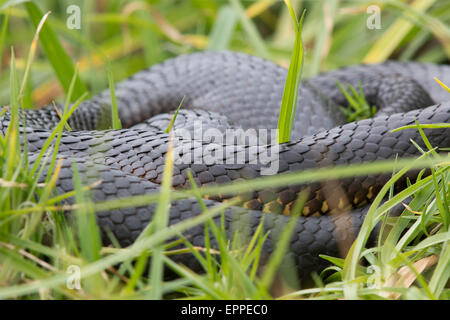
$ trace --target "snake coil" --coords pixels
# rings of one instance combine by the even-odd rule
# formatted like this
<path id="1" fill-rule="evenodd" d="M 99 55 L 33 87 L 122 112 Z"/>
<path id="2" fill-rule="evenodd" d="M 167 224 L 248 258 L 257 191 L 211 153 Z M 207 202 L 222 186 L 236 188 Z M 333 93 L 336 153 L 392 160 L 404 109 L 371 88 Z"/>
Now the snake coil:
<path id="1" fill-rule="evenodd" d="M 109 89 L 80 105 L 68 121 L 72 129 L 63 133 L 57 154 L 63 161 L 56 188 L 60 193 L 73 191 L 72 160 L 76 163 L 84 183 L 101 182 L 92 192 L 92 200 L 99 201 L 157 192 L 160 187 L 169 137 L 164 131 L 172 117 L 169 113 L 174 111 L 184 97 L 184 103 L 174 126 L 192 133 L 195 129 L 194 123 L 199 123 L 205 128 L 214 128 L 225 134 L 227 129 L 275 129 L 287 71 L 269 61 L 239 53 L 227 52 L 206 52 L 180 56 L 140 72 L 115 86 L 120 118 L 125 128 L 121 130 L 99 130 L 108 119 L 110 100 Z M 277 174 L 331 166 L 417 156 L 419 152 L 410 140 L 424 147 L 418 130 L 405 130 L 393 133 L 393 129 L 418 122 L 422 124 L 450 122 L 450 98 L 432 79 L 436 77 L 450 84 L 450 67 L 441 65 L 388 62 L 378 65 L 350 67 L 320 75 L 302 82 L 291 142 L 280 146 L 277 156 Z M 301 217 L 297 220 L 289 249 L 290 265 L 301 278 L 328 265 L 318 254 L 344 255 L 360 227 L 371 201 L 390 177 L 389 173 L 354 177 L 323 183 L 309 182 L 274 188 L 265 188 L 244 195 L 242 207 L 230 208 L 225 211 L 225 230 L 232 237 L 232 230 L 239 230 L 244 237 L 252 234 L 258 226 L 264 213 L 264 230 L 270 232 L 263 248 L 265 254 L 271 254 L 278 235 L 290 219 L 284 215 L 266 213 L 289 213 L 299 194 L 306 190 L 308 195 Z M 188 188 L 187 170 L 191 171 L 198 185 L 219 184 L 261 176 L 264 164 L 250 163 L 250 154 L 263 152 L 248 142 L 235 146 L 245 155 L 243 163 L 232 164 L 237 150 L 223 154 L 223 163 L 177 163 L 173 173 L 173 188 Z M 105 244 L 109 244 L 109 230 L 123 247 L 132 244 L 153 217 L 155 205 L 136 207 L 99 212 L 97 216 Z M 32 164 L 60 118 L 54 107 L 50 106 L 39 110 L 26 110 L 22 128 L 26 135 L 29 156 Z M 346 124 L 338 106 L 347 102 L 337 86 L 336 81 L 362 88 L 368 102 L 377 106 L 378 113 L 374 118 Z M 173 225 L 201 213 L 201 207 L 194 198 L 171 202 L 169 224 Z M 424 131 L 434 147 L 450 148 L 450 129 L 428 130 Z M 213 144 L 221 147 L 219 142 L 202 138 L 198 141 L 190 141 L 183 154 L 189 156 Z M 199 225 L 183 233 L 194 246 L 204 246 L 204 227 Z M 172 258 L 198 271 L 200 266 L 193 256 L 184 254 Z M 0 120 L 0 130 L 5 134 L 11 117 L 7 112 Z M 204 201 L 208 207 L 216 206 L 225 196 L 216 196 Z M 398 190 L 405 186 L 405 178 L 396 183 Z M 212 246 L 218 246 L 212 238 Z"/>

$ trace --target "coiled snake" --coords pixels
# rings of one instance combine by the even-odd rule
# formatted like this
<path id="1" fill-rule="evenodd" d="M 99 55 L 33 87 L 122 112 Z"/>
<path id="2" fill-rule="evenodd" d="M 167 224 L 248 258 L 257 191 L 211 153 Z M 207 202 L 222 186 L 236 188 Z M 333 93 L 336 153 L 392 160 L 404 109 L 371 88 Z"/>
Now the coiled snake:
<path id="1" fill-rule="evenodd" d="M 239 53 L 227 52 L 204 52 L 177 57 L 138 73 L 118 84 L 115 89 L 123 130 L 99 130 L 110 112 L 110 94 L 108 90 L 81 104 L 68 121 L 73 131 L 64 131 L 58 153 L 64 160 L 57 184 L 59 193 L 73 190 L 71 163 L 74 158 L 85 183 L 101 181 L 92 193 L 93 201 L 157 192 L 160 187 L 169 136 L 164 131 L 180 101 L 185 98 L 174 128 L 185 128 L 192 133 L 199 122 L 204 128 L 214 128 L 225 134 L 227 128 L 258 129 L 271 129 L 277 126 L 279 108 L 287 71 L 269 61 Z M 378 65 L 350 67 L 320 75 L 302 82 L 291 142 L 281 145 L 277 157 L 276 174 L 321 167 L 419 155 L 411 139 L 423 146 L 418 130 L 405 130 L 393 133 L 392 129 L 414 123 L 415 118 L 421 124 L 450 122 L 450 100 L 445 92 L 432 78 L 437 77 L 450 84 L 450 67 L 427 64 L 390 62 Z M 232 228 L 243 228 L 251 234 L 257 227 L 264 212 L 289 213 L 299 193 L 308 189 L 308 197 L 290 242 L 289 252 L 298 275 L 303 278 L 312 271 L 321 271 L 327 264 L 318 254 L 343 255 L 341 243 L 351 241 L 361 224 L 370 202 L 391 175 L 384 174 L 376 176 L 360 176 L 327 183 L 312 183 L 255 191 L 243 198 L 242 208 L 228 209 L 225 214 L 225 227 L 229 235 Z M 172 186 L 179 189 L 188 186 L 187 170 L 191 171 L 198 185 L 222 183 L 261 176 L 264 164 L 250 163 L 249 156 L 257 150 L 247 141 L 238 146 L 245 156 L 243 163 L 233 163 L 235 151 L 222 154 L 223 162 L 175 163 Z M 109 243 L 106 230 L 110 230 L 122 246 L 130 245 L 153 217 L 155 205 L 96 213 L 105 244 Z M 32 162 L 61 116 L 51 107 L 25 112 L 28 150 Z M 337 86 L 336 81 L 362 88 L 368 103 L 377 105 L 378 115 L 374 118 L 346 124 L 338 105 L 346 105 L 345 98 Z M 173 201 L 170 210 L 169 224 L 173 224 L 201 213 L 201 208 L 195 199 Z M 271 253 L 279 230 L 283 229 L 288 220 L 284 214 L 265 214 L 264 231 L 271 231 L 264 245 L 264 253 Z M 450 129 L 424 130 L 432 145 L 441 148 L 450 148 Z M 194 246 L 204 246 L 204 227 L 200 225 L 187 231 L 185 235 Z M 202 137 L 183 152 L 189 156 L 215 142 Z M 196 270 L 200 267 L 193 256 L 184 254 L 172 258 Z M 4 135 L 10 119 L 8 113 L 0 120 L 0 128 Z M 204 201 L 208 207 L 216 205 L 222 196 L 216 196 Z"/>

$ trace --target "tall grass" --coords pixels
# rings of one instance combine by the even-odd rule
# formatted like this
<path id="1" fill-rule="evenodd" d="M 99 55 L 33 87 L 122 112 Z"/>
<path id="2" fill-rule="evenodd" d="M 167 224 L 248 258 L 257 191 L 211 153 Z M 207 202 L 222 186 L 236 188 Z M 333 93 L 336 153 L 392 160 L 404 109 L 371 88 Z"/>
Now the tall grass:
<path id="1" fill-rule="evenodd" d="M 302 40 L 302 34 L 303 22 L 305 15 L 304 11 L 299 22 L 291 1 L 285 0 L 286 4 L 290 13 L 295 29 L 295 42 L 288 72 L 279 114 L 278 128 L 277 143 L 285 143 L 290 141 L 290 137 L 293 127 L 298 99 L 298 93 L 302 75 L 304 60 L 304 48 Z"/>

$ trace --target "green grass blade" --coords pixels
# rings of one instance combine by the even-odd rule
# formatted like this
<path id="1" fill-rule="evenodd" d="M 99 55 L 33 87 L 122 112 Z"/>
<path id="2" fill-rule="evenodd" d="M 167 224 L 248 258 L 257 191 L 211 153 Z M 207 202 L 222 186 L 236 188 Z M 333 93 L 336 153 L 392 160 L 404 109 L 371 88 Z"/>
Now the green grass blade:
<path id="1" fill-rule="evenodd" d="M 26 64 L 24 77 L 23 78 L 21 87 L 19 93 L 19 99 L 23 100 L 23 98 L 24 92 L 28 83 L 28 79 L 32 63 L 36 53 L 38 38 L 39 40 L 39 35 L 45 22 L 50 14 L 50 12 L 47 12 L 42 18 L 36 28 L 36 32 L 31 45 L 30 48 L 29 53 Z"/>
<path id="2" fill-rule="evenodd" d="M 295 117 L 295 113 L 298 101 L 298 93 L 302 75 L 303 65 L 304 51 L 301 34 L 303 21 L 306 12 L 303 12 L 300 22 L 295 21 L 296 29 L 296 35 L 295 44 L 287 77 L 279 115 L 277 142 L 280 143 L 284 143 L 290 141 L 290 137 Z"/>
<path id="3" fill-rule="evenodd" d="M 63 116 L 60 122 L 51 133 L 50 135 L 45 142 L 43 146 L 31 171 L 31 175 L 34 176 L 39 166 L 41 160 L 45 152 L 47 151 L 51 144 L 55 136 L 61 132 L 70 117 L 82 101 L 86 98 L 87 94 L 88 93 L 84 93 L 72 106 L 69 111 L 65 114 Z"/>
<path id="4" fill-rule="evenodd" d="M 78 208 L 77 211 L 78 235 L 80 240 L 81 252 L 86 261 L 92 262 L 98 260 L 100 257 L 101 239 L 94 212 L 90 201 L 86 198 L 86 194 L 83 190 L 81 179 L 76 163 L 74 160 L 72 164 L 73 180 L 75 191 L 75 197 L 76 203 L 87 203 L 89 204 L 82 209 Z"/>
<path id="5" fill-rule="evenodd" d="M 167 151 L 162 182 L 160 196 L 153 220 L 153 230 L 161 230 L 167 227 L 169 219 L 170 197 L 172 182 L 173 169 L 174 165 L 173 161 L 173 136 L 171 136 L 169 140 L 168 153 Z M 163 245 L 162 243 L 155 246 L 152 251 L 152 263 L 150 271 L 150 285 L 152 289 L 150 296 L 151 299 L 162 299 L 163 255 Z"/>
<path id="6" fill-rule="evenodd" d="M 436 297 L 439 297 L 444 289 L 450 278 L 450 250 L 449 241 L 447 240 L 443 247 L 443 252 L 440 257 L 438 264 L 436 267 L 432 277 L 429 283 L 429 287 Z M 447 239 L 450 232 L 450 231 L 447 231 Z"/>
<path id="7" fill-rule="evenodd" d="M 19 109 L 20 107 L 18 99 L 18 82 L 16 68 L 15 56 L 13 48 L 11 48 L 11 60 L 10 83 L 10 95 L 11 97 L 10 102 L 11 124 L 8 128 L 6 135 L 7 139 L 6 150 L 7 150 L 6 173 L 4 176 L 9 182 L 12 177 L 14 169 L 18 159 L 18 152 L 20 152 L 19 145 L 19 129 L 18 125 L 19 119 Z"/>
<path id="8" fill-rule="evenodd" d="M 173 128 L 178 114 L 180 109 L 182 106 L 185 99 L 185 96 L 184 96 L 181 101 L 177 109 L 168 126 L 164 132 L 166 133 L 170 133 L 171 132 Z"/>
<path id="9" fill-rule="evenodd" d="M 108 75 L 110 91 L 111 99 L 111 103 L 112 123 L 112 129 L 122 129 L 122 124 L 119 115 L 119 113 L 117 105 L 117 101 L 115 92 L 115 88 L 113 74 L 110 62 L 108 60 Z"/>
<path id="10" fill-rule="evenodd" d="M 434 79 L 446 90 L 450 93 L 450 88 L 442 82 L 437 78 L 435 77 Z"/>
<path id="11" fill-rule="evenodd" d="M 350 283 L 344 289 L 346 298 L 355 299 L 357 298 L 357 288 L 356 284 L 351 282 L 351 281 L 355 279 L 357 270 L 361 256 L 361 252 L 373 228 L 380 219 L 377 215 L 377 208 L 392 185 L 402 176 L 411 169 L 411 166 L 405 166 L 389 180 L 389 182 L 385 184 L 373 202 L 362 225 L 357 238 L 350 249 L 345 260 L 343 277 L 345 281 Z M 420 160 L 426 156 L 424 155 L 419 158 Z M 380 207 L 380 212 L 384 212 L 385 210 L 382 211 Z M 383 206 L 387 206 L 386 202 Z M 424 180 L 420 182 L 426 181 Z"/>
<path id="12" fill-rule="evenodd" d="M 239 0 L 229 0 L 231 5 L 236 12 L 239 17 L 241 24 L 247 35 L 249 40 L 253 47 L 256 51 L 258 55 L 265 58 L 269 58 L 269 54 L 265 44 L 258 31 L 257 28 L 250 18 L 247 15 L 244 8 Z"/>
<path id="13" fill-rule="evenodd" d="M 389 58 L 392 53 L 397 49 L 407 34 L 410 32 L 414 25 L 410 20 L 405 19 L 405 15 L 401 15 L 384 33 L 383 36 L 378 39 L 364 58 L 363 63 L 377 63 L 382 62 Z M 420 13 L 425 12 L 436 0 L 415 0 L 410 4 L 410 8 Z"/>
<path id="14" fill-rule="evenodd" d="M 6 36 L 9 24 L 10 13 L 9 9 L 5 14 L 3 19 L 2 20 L 1 30 L 0 37 L 0 71 L 2 67 L 1 61 L 3 61 L 3 54 L 4 50 L 3 49 L 5 46 Z"/>
<path id="15" fill-rule="evenodd" d="M 75 69 L 71 60 L 64 50 L 55 33 L 51 27 L 47 24 L 43 25 L 40 37 L 40 42 L 60 82 L 66 93 L 68 92 L 71 80 L 75 72 Z M 27 12 L 34 26 L 37 28 L 43 16 L 42 12 L 36 4 L 32 2 L 26 2 L 25 5 Z M 85 86 L 80 79 L 77 79 L 74 89 L 73 98 L 75 100 L 82 96 L 87 90 Z"/>
<path id="16" fill-rule="evenodd" d="M 206 49 L 212 51 L 218 51 L 227 49 L 231 40 L 238 21 L 238 17 L 235 10 L 232 9 L 228 4 L 220 8 L 217 18 L 214 23 L 209 37 L 209 41 L 208 45 Z"/>

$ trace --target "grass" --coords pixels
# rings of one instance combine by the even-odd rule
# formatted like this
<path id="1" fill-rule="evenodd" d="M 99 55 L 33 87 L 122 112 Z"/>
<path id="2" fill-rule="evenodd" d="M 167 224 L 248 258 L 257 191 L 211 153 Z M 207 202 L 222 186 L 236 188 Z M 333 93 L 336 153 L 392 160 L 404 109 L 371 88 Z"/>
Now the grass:
<path id="1" fill-rule="evenodd" d="M 42 32 L 39 38 L 43 49 L 48 59 L 52 64 L 54 70 L 59 80 L 59 82 L 63 87 L 66 93 L 68 92 L 72 77 L 75 72 L 74 67 L 70 58 L 66 53 L 52 28 L 44 24 L 42 25 Z M 35 27 L 39 28 L 43 14 L 37 5 L 32 2 L 26 2 L 25 5 L 29 17 Z M 76 99 L 80 97 L 87 89 L 78 77 L 73 88 L 73 98 Z"/>
<path id="2" fill-rule="evenodd" d="M 337 82 L 336 84 L 344 95 L 348 103 L 348 107 L 341 106 L 341 112 L 347 117 L 347 121 L 350 122 L 370 118 L 376 115 L 376 106 L 370 106 L 367 102 L 361 84 L 358 91 L 352 86 L 348 84 L 348 90 L 344 88 L 344 87 L 341 83 Z"/>
<path id="3" fill-rule="evenodd" d="M 114 81 L 113 74 L 112 72 L 110 63 L 108 61 L 108 75 L 109 83 L 111 98 L 111 117 L 112 121 L 111 126 L 112 129 L 122 129 L 122 125 L 121 121 L 119 117 L 119 113 L 117 105 L 117 101 L 116 98 Z"/>
<path id="4" fill-rule="evenodd" d="M 302 30 L 305 14 L 304 10 L 299 22 L 291 2 L 286 0 L 286 4 L 290 13 L 294 25 L 295 33 L 295 43 L 284 89 L 283 97 L 281 103 L 278 125 L 277 143 L 285 143 L 290 141 L 290 137 L 293 127 L 298 99 L 298 93 L 302 75 L 304 59 L 304 48 L 302 40 Z"/>
<path id="5" fill-rule="evenodd" d="M 0 102 L 8 106 L 14 119 L 5 136 L 0 138 L 0 299 L 139 299 L 154 298 L 227 299 L 446 299 L 450 298 L 449 199 L 449 156 L 438 155 L 429 143 L 419 159 L 387 161 L 293 173 L 204 188 L 193 187 L 189 190 L 171 192 L 170 156 L 167 158 L 161 193 L 92 204 L 87 192 L 93 186 L 83 186 L 76 165 L 72 166 L 76 188 L 73 193 L 56 195 L 53 190 L 61 164 L 53 154 L 69 117 L 86 95 L 86 89 L 110 87 L 114 98 L 113 83 L 149 65 L 182 53 L 207 48 L 214 50 L 229 48 L 267 57 L 287 66 L 302 41 L 306 52 L 303 63 L 306 75 L 362 61 L 366 57 L 401 58 L 406 56 L 419 61 L 445 62 L 448 58 L 440 46 L 433 41 L 437 29 L 428 30 L 423 23 L 436 26 L 435 19 L 447 24 L 450 19 L 450 5 L 431 1 L 414 1 L 416 19 L 396 27 L 404 18 L 402 5 L 396 1 L 385 2 L 383 18 L 385 29 L 361 32 L 361 23 L 365 25 L 365 16 L 353 12 L 363 12 L 367 4 L 351 0 L 330 10 L 321 1 L 291 1 L 294 9 L 306 8 L 308 13 L 302 26 L 301 42 L 292 24 L 283 23 L 282 16 L 293 17 L 291 9 L 276 1 L 233 2 L 217 1 L 186 1 L 174 6 L 174 1 L 164 1 L 149 7 L 136 7 L 135 2 L 107 1 L 102 10 L 90 11 L 86 6 L 84 20 L 91 26 L 85 30 L 68 30 L 64 25 L 65 13 L 64 6 L 54 8 L 49 1 L 16 5 L 1 9 L 0 55 L 9 64 L 0 64 Z M 263 188 L 273 188 L 306 182 L 372 174 L 392 171 L 392 177 L 375 200 L 347 259 L 323 256 L 335 265 L 314 278 L 313 286 L 306 288 L 289 274 L 277 275 L 290 233 L 289 228 L 283 233 L 265 272 L 259 273 L 261 247 L 267 236 L 260 227 L 252 236 L 235 235 L 227 239 L 222 226 L 213 224 L 211 218 L 222 214 L 225 208 L 238 204 L 238 198 L 209 209 L 204 206 L 202 197 L 208 194 L 233 195 Z M 30 167 L 25 154 L 20 150 L 17 117 L 26 100 L 21 98 L 21 91 L 30 96 L 35 105 L 43 105 L 56 97 L 66 105 L 59 124 L 53 131 L 38 158 L 51 168 L 47 176 L 42 176 L 42 167 Z M 93 213 L 101 210 L 127 207 L 132 203 L 136 206 L 153 203 L 157 205 L 157 218 L 134 244 L 127 248 L 101 247 Z M 167 223 L 167 205 L 171 200 L 196 197 L 205 213 L 168 228 Z M 195 248 L 181 235 L 182 231 L 203 223 L 207 231 L 215 237 L 219 245 L 214 251 L 206 241 L 205 248 Z M 176 243 L 185 243 L 185 251 L 194 254 L 205 269 L 205 274 L 197 274 L 170 260 Z M 420 177 L 400 193 L 393 194 L 393 183 L 410 168 L 431 168 L 432 175 Z M 61 213 L 61 201 L 73 195 L 77 204 L 72 207 L 76 222 L 73 229 Z M 79 265 L 82 275 L 81 290 L 71 290 L 65 285 L 70 279 L 67 269 Z M 37 33 L 28 23 L 38 27 L 43 13 L 52 10 L 39 34 L 40 47 L 35 56 L 29 48 Z M 377 247 L 366 248 L 367 237 L 379 221 L 382 225 Z M 398 219 L 388 218 L 389 211 L 410 197 L 411 201 Z M 394 28 L 401 28 L 401 37 L 391 46 L 376 45 L 386 40 Z M 177 280 L 165 281 L 160 277 L 163 264 L 181 276 Z M 143 263 L 150 256 L 154 261 L 148 277 L 143 274 Z M 321 21 L 332 21 L 334 26 L 330 31 L 316 30 Z M 409 126 L 398 130 L 448 127 L 448 123 L 429 126 Z M 56 42 L 57 51 L 49 54 L 45 41 Z M 350 88 L 356 102 L 364 96 Z M 437 28 L 440 38 L 445 37 L 445 29 Z M 165 243 L 178 234 L 179 240 L 174 243 Z M 142 41 L 142 34 L 151 34 L 150 40 Z M 287 82 L 295 87 L 298 79 Z M 297 205 L 299 212 L 302 205 L 301 198 Z M 23 32 L 6 32 L 12 28 Z M 390 200 L 380 202 L 386 194 Z M 78 69 L 71 60 L 78 60 Z M 275 283 L 282 288 L 274 291 Z M 31 88 L 27 94 L 26 83 Z"/>

